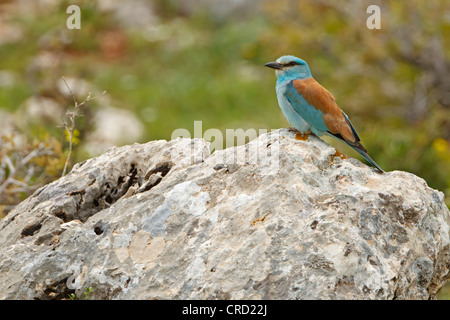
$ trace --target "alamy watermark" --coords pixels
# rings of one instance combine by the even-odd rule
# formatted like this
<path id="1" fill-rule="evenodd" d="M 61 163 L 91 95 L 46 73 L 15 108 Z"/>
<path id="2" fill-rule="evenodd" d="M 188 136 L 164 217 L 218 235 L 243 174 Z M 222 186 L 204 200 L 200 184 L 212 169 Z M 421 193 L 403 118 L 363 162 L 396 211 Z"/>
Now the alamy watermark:
<path id="1" fill-rule="evenodd" d="M 66 21 L 66 25 L 68 29 L 81 29 L 81 11 L 79 6 L 75 5 L 71 5 L 67 7 L 66 12 L 66 13 L 71 14 L 67 19 Z"/>
<path id="2" fill-rule="evenodd" d="M 173 131 L 171 137 L 172 140 L 179 138 L 188 138 L 185 148 L 179 149 L 173 149 L 171 156 L 173 161 L 177 162 L 182 161 L 193 163 L 202 161 L 211 154 L 213 154 L 215 164 L 232 165 L 256 164 L 263 165 L 269 169 L 278 170 L 280 162 L 280 141 L 278 135 L 272 136 L 268 129 L 261 129 L 257 130 L 253 128 L 245 130 L 240 128 L 234 129 L 226 129 L 225 133 L 219 129 L 213 128 L 208 129 L 203 132 L 203 125 L 202 121 L 194 121 L 193 137 L 189 130 L 184 128 L 179 128 Z M 203 139 L 209 142 L 209 148 L 205 149 L 205 144 L 195 139 Z M 257 138 L 259 136 L 267 134 L 266 138 Z"/>
<path id="3" fill-rule="evenodd" d="M 366 25 L 368 29 L 381 29 L 381 8 L 377 5 L 371 5 L 367 7 L 366 12 L 367 14 L 371 14 L 366 21 Z M 68 29 L 81 29 L 81 11 L 79 5 L 71 5 L 66 8 L 66 13 L 71 14 L 66 21 L 66 25 Z"/>
<path id="4" fill-rule="evenodd" d="M 368 14 L 372 14 L 367 18 L 366 22 L 366 25 L 368 29 L 381 29 L 381 10 L 379 6 L 375 5 L 371 5 L 367 8 L 366 13 Z"/>

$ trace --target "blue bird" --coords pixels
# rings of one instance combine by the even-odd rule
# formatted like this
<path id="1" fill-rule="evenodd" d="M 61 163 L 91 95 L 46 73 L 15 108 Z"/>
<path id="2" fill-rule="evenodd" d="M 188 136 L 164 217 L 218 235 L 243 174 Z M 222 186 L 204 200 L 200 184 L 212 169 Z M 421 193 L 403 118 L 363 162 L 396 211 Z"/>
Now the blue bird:
<path id="1" fill-rule="evenodd" d="M 276 91 L 279 104 L 283 114 L 291 125 L 302 134 L 306 134 L 311 132 L 318 136 L 326 135 L 331 136 L 344 142 L 355 150 L 380 172 L 384 172 L 376 162 L 368 155 L 367 151 L 361 143 L 357 133 L 346 114 L 338 107 L 332 94 L 317 82 L 312 76 L 308 64 L 303 60 L 294 56 L 288 55 L 281 57 L 274 62 L 267 63 L 265 66 L 275 69 L 277 78 L 276 87 Z"/>

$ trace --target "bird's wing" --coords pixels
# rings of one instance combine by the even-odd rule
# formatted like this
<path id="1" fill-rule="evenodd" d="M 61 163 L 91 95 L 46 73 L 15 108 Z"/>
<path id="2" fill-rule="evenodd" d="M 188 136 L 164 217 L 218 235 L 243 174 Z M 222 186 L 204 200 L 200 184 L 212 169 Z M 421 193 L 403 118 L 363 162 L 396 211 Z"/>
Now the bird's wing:
<path id="1" fill-rule="evenodd" d="M 304 120 L 311 120 L 317 129 L 328 132 L 342 139 L 351 144 L 359 145 L 360 139 L 345 113 L 338 107 L 332 94 L 322 86 L 313 78 L 293 80 L 288 87 L 287 94 L 288 101 L 292 96 L 296 97 L 297 103 L 291 103 L 298 113 L 302 116 L 307 113 L 306 117 L 308 118 L 308 114 L 317 114 Z M 298 103 L 303 100 L 305 103 Z"/>
<path id="2" fill-rule="evenodd" d="M 304 92 L 298 91 L 294 84 L 297 80 L 293 80 L 287 84 L 285 91 L 285 96 L 289 103 L 297 114 L 301 116 L 310 126 L 310 127 L 317 135 L 320 131 L 324 132 L 328 131 L 322 112 L 318 109 L 311 105 L 313 102 L 309 99 L 308 95 L 304 96 Z"/>
<path id="3" fill-rule="evenodd" d="M 285 94 L 287 99 L 296 112 L 314 128 L 332 135 L 337 138 L 342 140 L 358 152 L 370 163 L 380 171 L 378 172 L 384 172 L 367 153 L 367 151 L 361 143 L 359 136 L 345 113 L 338 107 L 332 94 L 311 77 L 306 79 L 300 79 L 291 81 L 287 86 Z"/>

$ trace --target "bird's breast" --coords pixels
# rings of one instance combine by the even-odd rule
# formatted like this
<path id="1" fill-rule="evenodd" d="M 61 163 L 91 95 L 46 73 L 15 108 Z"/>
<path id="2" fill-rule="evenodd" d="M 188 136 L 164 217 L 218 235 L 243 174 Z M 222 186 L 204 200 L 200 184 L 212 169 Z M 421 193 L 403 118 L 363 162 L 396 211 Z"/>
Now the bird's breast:
<path id="1" fill-rule="evenodd" d="M 286 84 L 277 84 L 276 90 L 278 102 L 283 114 L 290 124 L 301 133 L 307 133 L 310 129 L 309 125 L 294 109 L 286 97 Z"/>

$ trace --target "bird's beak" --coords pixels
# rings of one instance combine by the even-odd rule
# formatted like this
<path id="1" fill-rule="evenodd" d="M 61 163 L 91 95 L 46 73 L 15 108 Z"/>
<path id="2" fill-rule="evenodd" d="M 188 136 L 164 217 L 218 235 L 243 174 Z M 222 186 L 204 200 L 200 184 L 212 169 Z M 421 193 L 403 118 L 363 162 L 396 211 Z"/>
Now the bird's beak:
<path id="1" fill-rule="evenodd" d="M 265 66 L 270 68 L 277 69 L 279 70 L 283 68 L 283 66 L 277 62 L 270 62 L 266 64 L 265 65 Z"/>

